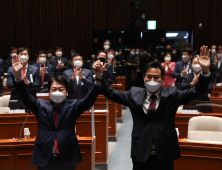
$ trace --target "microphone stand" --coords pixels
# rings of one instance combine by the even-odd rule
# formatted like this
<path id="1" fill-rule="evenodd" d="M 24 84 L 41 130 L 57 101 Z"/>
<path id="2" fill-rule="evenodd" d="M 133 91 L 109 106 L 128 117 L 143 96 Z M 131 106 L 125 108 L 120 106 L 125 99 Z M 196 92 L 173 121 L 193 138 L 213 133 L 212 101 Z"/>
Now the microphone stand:
<path id="1" fill-rule="evenodd" d="M 19 141 L 21 141 L 21 133 L 24 126 L 27 120 L 27 119 L 31 112 L 29 109 L 27 112 L 27 116 L 24 123 L 23 124 L 23 125 L 20 131 Z"/>

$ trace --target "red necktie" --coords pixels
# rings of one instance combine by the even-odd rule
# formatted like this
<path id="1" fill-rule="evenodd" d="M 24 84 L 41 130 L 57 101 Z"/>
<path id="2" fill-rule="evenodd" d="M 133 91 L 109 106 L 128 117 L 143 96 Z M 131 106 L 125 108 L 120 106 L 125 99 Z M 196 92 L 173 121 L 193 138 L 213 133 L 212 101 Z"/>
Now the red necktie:
<path id="1" fill-rule="evenodd" d="M 41 85 L 44 85 L 44 72 L 41 76 Z M 45 68 L 44 67 L 44 65 L 41 65 L 41 69 Z"/>
<path id="2" fill-rule="evenodd" d="M 26 67 L 23 67 L 23 78 L 26 74 Z"/>
<path id="3" fill-rule="evenodd" d="M 58 116 L 58 111 L 59 107 L 56 107 L 56 112 L 54 118 L 55 128 L 57 126 Z M 55 138 L 54 147 L 55 151 L 59 154 L 60 154 L 58 147 L 57 137 Z"/>
<path id="4" fill-rule="evenodd" d="M 151 95 L 151 97 L 150 97 L 152 100 L 150 105 L 149 106 L 148 111 L 148 115 L 152 116 L 151 117 L 155 114 L 156 108 L 156 96 L 155 95 Z"/>

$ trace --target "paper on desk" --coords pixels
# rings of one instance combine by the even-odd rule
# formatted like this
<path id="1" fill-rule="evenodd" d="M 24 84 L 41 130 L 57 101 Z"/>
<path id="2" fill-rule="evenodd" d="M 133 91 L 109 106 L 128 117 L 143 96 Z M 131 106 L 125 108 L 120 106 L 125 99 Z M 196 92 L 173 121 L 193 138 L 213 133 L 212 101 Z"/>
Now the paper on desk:
<path id="1" fill-rule="evenodd" d="M 199 114 L 198 110 L 182 110 L 182 114 Z"/>
<path id="2" fill-rule="evenodd" d="M 106 112 L 108 110 L 94 110 L 94 112 Z"/>
<path id="3" fill-rule="evenodd" d="M 222 144 L 222 141 L 211 141 L 207 140 L 203 141 L 199 140 L 188 140 L 187 138 L 187 141 L 194 142 L 198 142 L 211 143 L 215 143 Z"/>

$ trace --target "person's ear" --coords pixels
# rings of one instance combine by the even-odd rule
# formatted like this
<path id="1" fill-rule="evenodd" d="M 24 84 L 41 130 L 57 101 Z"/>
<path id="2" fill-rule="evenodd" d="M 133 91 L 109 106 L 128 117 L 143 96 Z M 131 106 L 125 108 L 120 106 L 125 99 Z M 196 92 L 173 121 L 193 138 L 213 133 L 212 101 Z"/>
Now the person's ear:
<path id="1" fill-rule="evenodd" d="M 68 90 L 66 93 L 66 96 L 68 96 Z"/>

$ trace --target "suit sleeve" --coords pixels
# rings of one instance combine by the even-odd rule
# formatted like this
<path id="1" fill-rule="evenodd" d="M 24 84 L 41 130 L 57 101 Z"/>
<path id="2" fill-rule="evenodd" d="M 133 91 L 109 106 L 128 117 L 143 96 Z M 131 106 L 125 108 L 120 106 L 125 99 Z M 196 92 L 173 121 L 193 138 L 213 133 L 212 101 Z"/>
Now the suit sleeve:
<path id="1" fill-rule="evenodd" d="M 109 83 L 103 78 L 102 79 L 102 92 L 105 97 L 117 103 L 121 104 L 125 106 L 128 106 L 128 104 L 130 100 L 130 91 L 125 92 L 117 90 L 114 90 L 114 89 L 110 87 Z"/>
<path id="2" fill-rule="evenodd" d="M 88 94 L 87 94 L 85 98 L 81 100 L 77 103 L 76 108 L 78 115 L 77 115 L 78 117 L 85 111 L 93 106 L 101 90 L 101 87 L 98 86 L 94 84 L 92 88 Z"/>
<path id="3" fill-rule="evenodd" d="M 13 82 L 15 81 L 15 78 L 12 72 L 11 66 L 8 70 L 7 75 L 7 85 L 9 90 L 11 91 L 15 90 Z"/>
<path id="4" fill-rule="evenodd" d="M 182 91 L 178 90 L 177 93 L 177 97 L 176 101 L 177 101 L 179 106 L 182 105 L 186 104 L 194 100 L 204 94 L 207 90 L 211 80 L 212 76 L 206 77 L 201 74 L 200 75 L 200 76 L 197 83 L 191 88 L 187 90 Z"/>
<path id="5" fill-rule="evenodd" d="M 87 88 L 91 89 L 91 88 L 93 84 L 93 74 L 90 70 L 89 73 L 87 76 L 88 77 L 84 77 L 86 78 L 81 80 Z"/>
<path id="6" fill-rule="evenodd" d="M 0 63 L 0 76 L 4 74 L 4 62 L 3 59 Z"/>
<path id="7" fill-rule="evenodd" d="M 48 79 L 47 80 L 51 78 L 52 77 L 54 77 L 54 71 L 53 66 L 49 65 L 51 66 L 48 66 L 48 74 L 47 72 L 44 76 Z"/>
<path id="8" fill-rule="evenodd" d="M 134 62 L 132 64 L 131 62 L 131 67 L 139 67 L 140 66 L 140 62 L 138 57 L 136 57 Z"/>
<path id="9" fill-rule="evenodd" d="M 108 66 L 107 71 L 103 71 L 103 76 L 108 79 L 111 78 L 112 78 L 112 66 L 107 64 L 107 68 Z"/>
<path id="10" fill-rule="evenodd" d="M 191 88 L 190 83 L 192 82 L 189 82 L 187 74 L 186 76 L 184 76 L 181 87 L 180 86 L 180 90 L 184 90 L 189 89 Z"/>
<path id="11" fill-rule="evenodd" d="M 181 73 L 179 71 L 179 67 L 177 63 L 176 63 L 172 76 L 174 78 L 181 78 Z"/>
<path id="12" fill-rule="evenodd" d="M 13 83 L 15 88 L 21 99 L 26 107 L 27 107 L 36 117 L 39 109 L 39 108 L 37 100 L 30 94 L 28 89 L 23 80 L 22 81 L 17 83 L 14 80 Z"/>
<path id="13" fill-rule="evenodd" d="M 69 69 L 68 59 L 65 59 L 64 63 L 63 70 L 64 71 Z"/>

